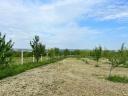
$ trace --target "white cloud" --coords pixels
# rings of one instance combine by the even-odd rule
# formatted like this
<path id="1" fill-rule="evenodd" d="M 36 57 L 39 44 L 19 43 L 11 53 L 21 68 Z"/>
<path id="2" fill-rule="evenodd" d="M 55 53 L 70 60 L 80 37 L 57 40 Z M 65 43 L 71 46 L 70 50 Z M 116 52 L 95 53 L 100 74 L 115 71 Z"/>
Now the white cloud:
<path id="1" fill-rule="evenodd" d="M 98 6 L 100 7 L 95 6 L 97 7 L 90 12 L 93 13 L 89 15 L 92 15 L 89 17 L 96 17 L 96 19 L 103 20 L 115 20 L 121 22 L 119 21 L 123 21 L 128 22 L 128 1 L 122 0 L 123 1 L 117 0 L 118 1 L 112 0 L 109 1 L 101 5 Z M 126 2 L 123 2 L 124 1 Z"/>
<path id="2" fill-rule="evenodd" d="M 80 27 L 77 23 L 77 19 L 81 19 L 83 15 L 85 19 L 92 17 L 92 18 L 96 18 L 99 20 L 106 20 L 127 18 L 128 16 L 128 11 L 124 7 L 119 8 L 115 8 L 118 6 L 114 5 L 109 6 L 103 6 L 106 4 L 111 3 L 107 0 L 54 0 L 54 2 L 48 3 L 44 3 L 39 0 L 33 0 L 36 2 L 34 3 L 30 0 L 0 0 L 0 31 L 8 33 L 7 34 L 9 39 L 10 38 L 11 38 L 16 42 L 15 47 L 23 47 L 28 48 L 29 46 L 29 42 L 35 34 L 40 35 L 40 36 L 48 46 L 49 47 L 53 47 L 57 46 L 62 48 L 63 47 L 70 47 L 74 46 L 70 44 L 74 44 L 75 48 L 80 46 L 75 46 L 76 42 L 80 42 L 87 36 L 89 36 L 99 34 L 99 30 L 93 29 L 93 27 L 87 28 L 89 27 Z M 125 9 L 125 12 L 120 10 Z"/>

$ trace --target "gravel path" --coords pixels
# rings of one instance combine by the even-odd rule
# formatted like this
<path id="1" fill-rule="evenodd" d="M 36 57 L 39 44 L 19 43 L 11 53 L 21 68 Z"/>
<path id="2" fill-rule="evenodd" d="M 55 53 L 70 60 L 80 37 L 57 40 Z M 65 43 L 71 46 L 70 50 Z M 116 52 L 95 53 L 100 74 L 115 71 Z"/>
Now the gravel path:
<path id="1" fill-rule="evenodd" d="M 93 66 L 95 65 L 90 64 L 86 64 L 83 62 L 79 60 L 73 59 L 66 59 L 66 60 L 45 66 L 44 66 L 27 71 L 16 76 L 10 77 L 3 80 L 0 80 L 0 96 L 128 96 L 128 84 L 115 83 L 105 80 L 105 76 L 107 76 L 108 72 L 108 66 L 104 65 L 97 68 Z M 128 75 L 128 69 L 125 69 L 119 68 L 115 70 L 114 69 L 113 73 L 120 74 Z"/>

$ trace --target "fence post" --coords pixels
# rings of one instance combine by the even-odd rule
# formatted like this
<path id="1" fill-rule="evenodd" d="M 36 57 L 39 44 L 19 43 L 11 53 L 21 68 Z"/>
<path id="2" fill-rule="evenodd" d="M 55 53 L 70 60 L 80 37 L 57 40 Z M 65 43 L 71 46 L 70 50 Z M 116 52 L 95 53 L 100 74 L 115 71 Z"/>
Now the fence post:
<path id="1" fill-rule="evenodd" d="M 41 56 L 41 63 L 42 61 L 42 54 Z"/>
<path id="2" fill-rule="evenodd" d="M 46 56 L 48 61 L 49 57 L 48 54 L 49 56 L 49 54 L 47 50 Z"/>
<path id="3" fill-rule="evenodd" d="M 24 62 L 24 55 L 23 57 L 24 53 L 22 49 L 21 51 L 21 64 L 25 63 Z"/>
<path id="4" fill-rule="evenodd" d="M 33 53 L 33 64 L 35 62 L 35 58 Z"/>

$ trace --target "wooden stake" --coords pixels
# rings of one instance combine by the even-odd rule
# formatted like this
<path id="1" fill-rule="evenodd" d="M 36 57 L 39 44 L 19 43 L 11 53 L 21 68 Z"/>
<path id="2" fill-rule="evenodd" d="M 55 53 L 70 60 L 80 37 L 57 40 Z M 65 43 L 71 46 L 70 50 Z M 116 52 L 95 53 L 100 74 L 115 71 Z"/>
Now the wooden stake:
<path id="1" fill-rule="evenodd" d="M 35 62 L 35 58 L 33 54 L 33 64 Z"/>
<path id="2" fill-rule="evenodd" d="M 24 57 L 23 54 L 24 56 L 23 52 L 24 53 L 22 49 L 21 54 L 21 64 L 25 63 L 24 62 Z"/>
<path id="3" fill-rule="evenodd" d="M 41 63 L 43 59 L 42 58 L 42 54 L 41 57 Z"/>

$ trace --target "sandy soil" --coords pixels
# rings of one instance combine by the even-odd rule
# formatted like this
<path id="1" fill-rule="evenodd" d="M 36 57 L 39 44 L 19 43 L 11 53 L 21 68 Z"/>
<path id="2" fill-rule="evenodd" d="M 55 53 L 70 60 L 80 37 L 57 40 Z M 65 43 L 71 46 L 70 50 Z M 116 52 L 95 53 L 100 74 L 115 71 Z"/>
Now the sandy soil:
<path id="1" fill-rule="evenodd" d="M 105 76 L 107 76 L 108 72 L 108 65 L 104 64 L 100 67 L 94 67 L 93 62 L 89 63 L 91 64 L 86 64 L 83 62 L 79 60 L 73 59 L 67 59 L 56 63 L 45 66 L 44 66 L 27 71 L 16 76 L 10 77 L 3 80 L 0 80 L 0 96 L 128 96 L 128 84 L 116 83 L 115 83 L 105 80 Z M 112 74 L 120 74 L 127 75 L 128 77 L 128 69 L 124 68 L 118 68 L 112 72 L 114 73 Z"/>

